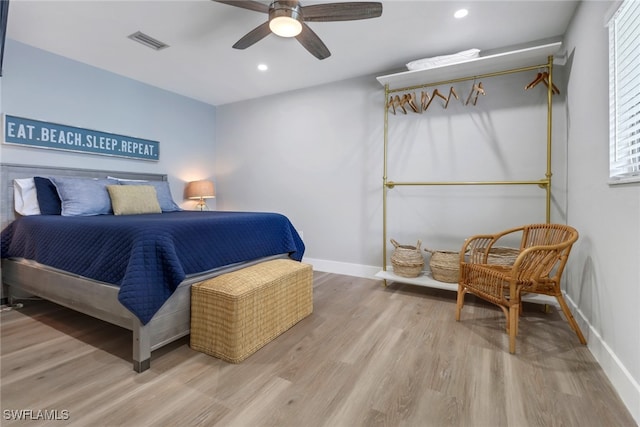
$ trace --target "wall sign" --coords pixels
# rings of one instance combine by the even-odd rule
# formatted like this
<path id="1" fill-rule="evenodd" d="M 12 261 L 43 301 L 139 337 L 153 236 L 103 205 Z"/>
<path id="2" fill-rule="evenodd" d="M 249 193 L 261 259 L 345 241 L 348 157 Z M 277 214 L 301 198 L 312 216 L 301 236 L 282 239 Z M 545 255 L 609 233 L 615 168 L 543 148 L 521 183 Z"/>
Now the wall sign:
<path id="1" fill-rule="evenodd" d="M 146 160 L 159 160 L 159 141 L 154 141 L 104 132 L 47 122 L 13 116 L 4 114 L 4 142 L 8 144 L 14 144 L 40 148 L 61 150 L 122 157 Z"/>

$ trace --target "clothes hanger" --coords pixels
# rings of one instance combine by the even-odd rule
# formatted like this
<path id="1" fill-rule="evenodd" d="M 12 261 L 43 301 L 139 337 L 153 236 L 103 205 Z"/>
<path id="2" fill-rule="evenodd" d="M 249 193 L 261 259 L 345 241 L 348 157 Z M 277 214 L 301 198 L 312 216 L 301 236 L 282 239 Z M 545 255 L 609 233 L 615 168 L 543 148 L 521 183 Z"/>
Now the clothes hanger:
<path id="1" fill-rule="evenodd" d="M 531 89 L 532 88 L 536 86 L 541 82 L 544 83 L 547 88 L 549 87 L 549 76 L 548 72 L 544 71 L 546 72 L 538 72 L 535 79 L 525 86 L 525 90 Z M 556 85 L 552 83 L 552 93 L 557 94 L 561 93 L 560 92 Z"/>
<path id="2" fill-rule="evenodd" d="M 387 105 L 387 109 L 389 110 L 390 108 L 392 112 L 395 116 L 396 113 L 395 104 L 393 96 L 390 96 Z"/>
<path id="3" fill-rule="evenodd" d="M 459 98 L 453 86 L 450 87 L 449 95 L 447 98 L 447 100 L 444 107 L 445 109 L 447 108 L 452 95 L 457 99 L 459 99 Z"/>
<path id="4" fill-rule="evenodd" d="M 432 96 L 432 97 L 437 96 L 441 97 L 442 99 L 446 101 L 447 99 L 447 97 L 445 96 L 436 88 L 433 93 Z"/>
<path id="5" fill-rule="evenodd" d="M 544 73 L 540 72 L 538 72 L 536 76 L 531 82 L 526 85 L 525 86 L 525 91 L 534 87 L 538 84 L 545 78 Z"/>
<path id="6" fill-rule="evenodd" d="M 548 89 L 549 86 L 549 76 L 547 72 L 544 73 L 544 77 L 543 82 Z M 552 83 L 552 93 L 555 94 L 559 94 L 560 92 L 556 85 Z"/>
<path id="7" fill-rule="evenodd" d="M 404 106 L 406 99 L 404 95 L 402 99 L 398 96 L 400 95 L 396 95 L 394 99 L 397 107 L 398 106 L 399 106 L 404 114 L 407 114 L 407 112 Z"/>
<path id="8" fill-rule="evenodd" d="M 428 101 L 426 104 L 423 109 L 425 112 L 429 107 L 430 105 L 438 94 L 440 93 L 435 89 L 430 97 L 427 93 L 427 97 Z"/>
<path id="9" fill-rule="evenodd" d="M 409 94 L 408 95 L 408 103 L 411 108 L 414 112 L 419 113 L 420 111 L 419 107 L 416 105 L 415 100 L 416 102 L 415 93 L 411 93 Z"/>
<path id="10" fill-rule="evenodd" d="M 470 92 L 465 103 L 465 105 L 468 105 L 472 97 L 475 92 L 476 85 L 476 81 L 475 78 Z"/>
<path id="11" fill-rule="evenodd" d="M 428 108 L 433 101 L 436 97 L 440 97 L 446 101 L 448 99 L 442 93 L 441 94 L 437 88 L 435 88 L 429 100 L 422 110 L 424 110 L 428 109 Z M 429 97 L 427 94 L 427 98 Z"/>
<path id="12" fill-rule="evenodd" d="M 482 82 L 480 82 L 476 85 L 474 85 L 474 89 L 476 92 L 475 97 L 473 103 L 474 107 L 476 105 L 478 98 L 478 97 L 481 93 L 483 96 L 486 95 L 486 94 L 483 87 Z"/>
<path id="13" fill-rule="evenodd" d="M 422 110 L 425 111 L 428 107 L 429 103 L 430 105 L 431 98 L 428 92 L 422 91 L 421 94 L 421 102 Z"/>
<path id="14" fill-rule="evenodd" d="M 475 93 L 475 97 L 473 101 L 473 105 L 476 105 L 478 98 L 478 97 L 481 93 L 483 96 L 487 94 L 486 93 L 483 87 L 482 82 L 476 83 L 474 78 L 474 83 L 472 87 L 472 89 L 464 105 L 468 105 L 471 100 L 472 97 Z"/>

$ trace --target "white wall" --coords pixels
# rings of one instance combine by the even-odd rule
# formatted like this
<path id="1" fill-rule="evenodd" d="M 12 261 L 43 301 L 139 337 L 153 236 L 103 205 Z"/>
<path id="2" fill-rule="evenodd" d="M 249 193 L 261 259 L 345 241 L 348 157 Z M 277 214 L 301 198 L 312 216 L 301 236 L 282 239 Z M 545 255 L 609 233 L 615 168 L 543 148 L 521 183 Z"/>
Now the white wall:
<path id="1" fill-rule="evenodd" d="M 218 185 L 218 207 L 227 210 L 263 210 L 280 212 L 288 216 L 296 228 L 303 233 L 307 249 L 305 256 L 358 265 L 375 264 L 380 250 L 380 187 L 382 172 L 380 160 L 382 151 L 380 136 L 382 127 L 379 86 L 373 78 L 342 82 L 309 90 L 299 91 L 218 107 L 216 133 L 216 178 Z"/>
<path id="2" fill-rule="evenodd" d="M 375 274 L 382 267 L 382 203 L 384 90 L 373 75 L 327 85 L 218 107 L 216 133 L 216 173 L 219 208 L 227 210 L 274 210 L 286 214 L 303 234 L 307 249 L 304 257 L 313 260 L 315 268 L 357 275 Z M 531 91 L 522 90 L 537 74 L 532 71 L 483 81 L 487 95 L 480 98 L 476 106 L 462 104 L 471 89 L 472 81 L 455 85 L 461 100 L 452 100 L 446 111 L 438 99 L 424 114 L 389 115 L 389 159 L 388 178 L 395 181 L 436 180 L 536 180 L 544 178 L 546 167 L 546 92 L 543 85 Z M 545 192 L 536 186 L 519 187 L 397 187 L 388 193 L 388 237 L 414 245 L 419 238 L 425 248 L 458 250 L 466 237 L 473 234 L 497 231 L 520 224 L 545 221 Z M 554 98 L 560 119 L 554 123 L 555 137 L 553 221 L 564 222 L 566 214 L 566 132 L 563 119 L 564 97 Z M 393 247 L 387 240 L 389 257 Z M 449 85 L 439 90 L 448 94 Z"/>
<path id="3" fill-rule="evenodd" d="M 65 166 L 79 168 L 168 173 L 174 199 L 185 208 L 191 207 L 196 203 L 183 200 L 185 182 L 213 177 L 213 147 L 215 135 L 215 107 L 123 77 L 8 39 L 6 43 L 2 83 L 2 112 L 23 117 L 159 141 L 160 145 L 160 160 L 156 162 L 53 150 L 49 150 L 0 144 L 0 159 L 4 163 Z"/>
<path id="4" fill-rule="evenodd" d="M 589 1 L 581 3 L 565 37 L 565 43 L 569 53 L 570 69 L 568 84 L 568 221 L 582 233 L 572 254 L 566 272 L 569 296 L 578 307 L 583 329 L 587 334 L 590 349 L 606 372 L 636 420 L 640 425 L 640 309 L 640 269 L 637 264 L 640 257 L 640 184 L 608 186 L 609 135 L 608 112 L 608 33 L 603 21 L 612 2 Z"/>

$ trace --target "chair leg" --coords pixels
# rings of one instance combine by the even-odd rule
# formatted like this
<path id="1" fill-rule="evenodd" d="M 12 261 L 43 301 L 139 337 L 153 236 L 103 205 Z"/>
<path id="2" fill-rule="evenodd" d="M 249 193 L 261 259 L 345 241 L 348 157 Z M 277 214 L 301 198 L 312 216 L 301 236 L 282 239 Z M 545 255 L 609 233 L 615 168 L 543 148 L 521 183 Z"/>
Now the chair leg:
<path id="1" fill-rule="evenodd" d="M 514 355 L 516 346 L 516 340 L 518 325 L 519 309 L 519 305 L 513 305 L 509 307 L 509 320 L 508 318 L 509 324 L 509 352 Z"/>
<path id="2" fill-rule="evenodd" d="M 587 342 L 580 329 L 576 321 L 564 299 L 561 294 L 557 294 L 556 298 L 559 303 L 562 310 L 570 326 L 574 331 L 576 333 L 581 344 L 586 345 Z"/>
<path id="3" fill-rule="evenodd" d="M 464 303 L 464 293 L 465 295 L 464 289 L 462 285 L 459 285 L 458 288 L 457 296 L 456 313 L 455 317 L 456 321 L 460 321 L 461 310 L 462 310 Z"/>

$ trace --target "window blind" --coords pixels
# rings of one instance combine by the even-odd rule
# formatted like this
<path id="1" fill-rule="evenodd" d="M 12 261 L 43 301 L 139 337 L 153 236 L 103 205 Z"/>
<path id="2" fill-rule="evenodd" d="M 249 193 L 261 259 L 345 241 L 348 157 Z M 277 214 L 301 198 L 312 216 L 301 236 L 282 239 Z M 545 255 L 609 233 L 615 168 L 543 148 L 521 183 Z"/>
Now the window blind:
<path id="1" fill-rule="evenodd" d="M 611 19 L 609 23 L 609 76 L 610 98 L 610 178 L 613 183 L 626 182 L 640 182 L 640 1 L 625 0 Z"/>

